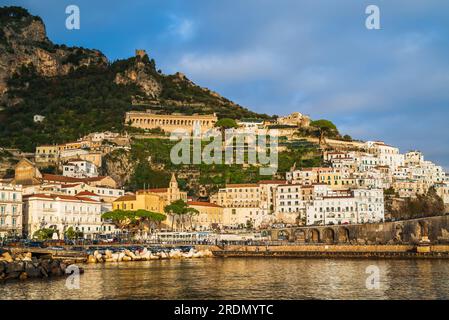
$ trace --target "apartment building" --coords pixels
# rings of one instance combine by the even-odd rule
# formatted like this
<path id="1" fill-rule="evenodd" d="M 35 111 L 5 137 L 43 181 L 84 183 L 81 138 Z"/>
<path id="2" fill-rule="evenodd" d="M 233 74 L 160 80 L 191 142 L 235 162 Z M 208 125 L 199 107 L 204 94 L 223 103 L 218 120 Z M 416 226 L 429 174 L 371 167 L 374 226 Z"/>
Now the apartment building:
<path id="1" fill-rule="evenodd" d="M 4 184 L 0 182 L 0 237 L 11 236 L 22 236 L 22 221 L 23 213 L 22 190 L 22 186 L 18 185 Z"/>

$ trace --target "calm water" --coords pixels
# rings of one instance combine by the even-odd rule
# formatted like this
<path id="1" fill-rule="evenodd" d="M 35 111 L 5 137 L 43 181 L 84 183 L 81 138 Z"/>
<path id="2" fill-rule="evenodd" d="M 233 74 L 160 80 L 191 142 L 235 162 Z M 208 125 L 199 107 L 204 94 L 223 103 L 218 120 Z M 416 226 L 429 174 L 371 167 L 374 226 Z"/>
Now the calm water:
<path id="1" fill-rule="evenodd" d="M 38 280 L 0 284 L 0 299 L 449 299 L 449 260 L 367 260 L 317 259 L 209 258 L 207 259 L 173 260 L 85 265 L 85 273 L 80 277 L 80 290 L 68 290 L 65 286 L 66 279 Z M 365 282 L 368 275 L 365 269 L 372 264 L 378 266 L 380 271 L 380 289 L 367 290 Z"/>

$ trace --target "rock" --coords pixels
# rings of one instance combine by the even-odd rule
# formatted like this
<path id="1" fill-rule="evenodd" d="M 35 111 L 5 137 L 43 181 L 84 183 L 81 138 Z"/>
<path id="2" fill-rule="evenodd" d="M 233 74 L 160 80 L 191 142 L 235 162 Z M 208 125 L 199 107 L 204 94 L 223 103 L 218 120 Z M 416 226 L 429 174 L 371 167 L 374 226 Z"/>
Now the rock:
<path id="1" fill-rule="evenodd" d="M 24 263 L 20 261 L 13 261 L 15 262 L 8 263 L 6 267 L 6 272 L 7 274 L 15 272 L 20 272 L 24 271 Z"/>
<path id="2" fill-rule="evenodd" d="M 132 258 L 129 256 L 124 256 L 122 260 L 123 261 L 132 261 Z"/>
<path id="3" fill-rule="evenodd" d="M 90 263 L 96 263 L 97 261 L 98 260 L 94 257 L 96 256 L 90 255 L 89 254 L 87 262 Z"/>
<path id="4" fill-rule="evenodd" d="M 23 261 L 32 261 L 32 254 L 33 253 L 29 252 L 27 253 L 26 253 L 23 259 Z"/>
<path id="5" fill-rule="evenodd" d="M 106 250 L 105 253 L 105 257 L 108 259 L 112 258 L 112 251 L 108 250 Z"/>
<path id="6" fill-rule="evenodd" d="M 39 268 L 38 268 L 40 272 L 43 277 L 48 277 L 48 272 L 43 266 L 39 266 Z"/>
<path id="7" fill-rule="evenodd" d="M 60 269 L 61 269 L 64 274 L 67 267 L 67 264 L 65 263 L 60 263 Z"/>
<path id="8" fill-rule="evenodd" d="M 38 266 L 37 268 L 34 264 L 30 263 L 27 263 L 25 267 L 25 272 L 27 273 L 28 277 L 32 278 L 39 277 L 41 276 L 41 272 Z"/>
<path id="9" fill-rule="evenodd" d="M 21 273 L 22 272 L 9 272 L 11 273 L 6 273 L 5 281 L 6 280 L 15 279 L 19 278 L 19 277 Z"/>
<path id="10" fill-rule="evenodd" d="M 5 259 L 3 260 L 9 263 L 12 263 L 14 260 L 9 252 L 4 252 L 2 255 L 2 257 Z"/>
<path id="11" fill-rule="evenodd" d="M 63 273 L 60 267 L 58 266 L 52 266 L 51 269 L 51 275 L 54 276 L 59 276 L 63 275 Z"/>
<path id="12" fill-rule="evenodd" d="M 20 272 L 19 279 L 21 280 L 25 280 L 29 277 L 28 276 L 26 272 L 22 272 L 21 274 Z"/>

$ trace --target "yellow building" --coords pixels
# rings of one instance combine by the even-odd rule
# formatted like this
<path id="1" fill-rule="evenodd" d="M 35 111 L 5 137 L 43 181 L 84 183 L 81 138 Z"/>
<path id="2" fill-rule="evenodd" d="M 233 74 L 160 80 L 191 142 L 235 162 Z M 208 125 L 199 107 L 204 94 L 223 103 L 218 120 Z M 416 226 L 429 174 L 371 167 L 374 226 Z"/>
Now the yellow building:
<path id="1" fill-rule="evenodd" d="M 15 168 L 15 176 L 12 182 L 13 184 L 26 186 L 33 185 L 37 185 L 41 183 L 42 175 L 36 167 L 34 163 L 23 157 L 17 164 Z"/>
<path id="2" fill-rule="evenodd" d="M 35 156 L 35 161 L 37 162 L 52 163 L 57 163 L 59 160 L 60 147 L 57 145 L 44 145 L 36 147 Z"/>
<path id="3" fill-rule="evenodd" d="M 207 230 L 216 229 L 220 227 L 223 223 L 223 207 L 213 203 L 207 202 L 199 202 L 189 201 L 188 206 L 195 209 L 199 211 L 199 214 L 192 217 L 192 228 L 195 230 Z"/>
<path id="4" fill-rule="evenodd" d="M 202 132 L 212 129 L 217 121 L 217 118 L 215 114 L 209 115 L 200 115 L 196 114 L 192 115 L 174 114 L 169 115 L 155 114 L 150 111 L 152 110 L 147 110 L 147 112 L 131 111 L 126 113 L 125 118 L 125 124 L 129 124 L 130 126 L 145 129 L 154 129 L 159 128 L 167 132 L 172 132 L 177 129 L 184 129 L 190 132 L 193 130 L 193 126 L 197 123 L 200 127 Z"/>
<path id="5" fill-rule="evenodd" d="M 164 213 L 164 207 L 174 201 L 181 199 L 187 202 L 187 193 L 179 190 L 178 184 L 174 175 L 172 176 L 169 187 L 164 188 L 140 190 L 132 195 L 125 195 L 116 199 L 113 203 L 113 210 L 137 210 L 141 209 L 155 212 Z"/>

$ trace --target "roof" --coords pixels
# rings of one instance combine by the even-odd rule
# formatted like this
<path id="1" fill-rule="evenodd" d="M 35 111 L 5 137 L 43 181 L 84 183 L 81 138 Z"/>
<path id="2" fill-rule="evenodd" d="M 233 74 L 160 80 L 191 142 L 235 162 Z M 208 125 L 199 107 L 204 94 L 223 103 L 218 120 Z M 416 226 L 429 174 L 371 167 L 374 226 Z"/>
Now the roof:
<path id="1" fill-rule="evenodd" d="M 195 201 L 188 201 L 187 204 L 193 206 L 199 206 L 214 207 L 221 208 L 223 207 L 214 203 L 207 202 Z"/>
<path id="2" fill-rule="evenodd" d="M 123 196 L 122 196 L 114 200 L 114 202 L 123 201 L 132 201 L 136 200 L 136 196 L 134 195 L 125 195 Z"/>
<path id="3" fill-rule="evenodd" d="M 227 183 L 226 188 L 230 188 L 245 187 L 258 187 L 258 184 L 253 183 L 251 184 L 228 184 Z"/>
<path id="4" fill-rule="evenodd" d="M 109 178 L 106 176 L 102 176 L 86 178 L 77 178 L 51 174 L 43 174 L 43 180 L 52 181 L 65 182 L 69 183 L 82 182 L 89 182 L 100 181 L 106 178 Z"/>
<path id="5" fill-rule="evenodd" d="M 23 196 L 24 199 L 37 198 L 43 199 L 58 200 L 58 199 L 72 201 L 80 201 L 96 203 L 100 203 L 100 201 L 95 200 L 88 198 L 81 197 L 77 195 L 78 196 L 73 196 L 57 194 L 43 193 L 37 194 L 27 195 Z"/>
<path id="6" fill-rule="evenodd" d="M 79 193 L 75 195 L 78 196 L 98 196 L 98 195 L 92 192 L 88 191 L 81 191 L 83 192 L 79 192 Z"/>
<path id="7" fill-rule="evenodd" d="M 61 184 L 61 188 L 68 188 L 75 187 L 81 184 L 77 183 L 74 183 L 72 184 Z"/>
<path id="8" fill-rule="evenodd" d="M 263 180 L 259 181 L 259 184 L 284 184 L 288 183 L 284 180 Z"/>
<path id="9" fill-rule="evenodd" d="M 169 190 L 166 188 L 154 188 L 152 189 L 142 189 L 137 191 L 137 193 L 165 193 Z"/>

